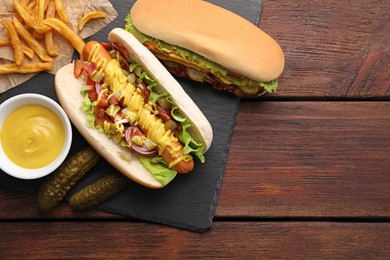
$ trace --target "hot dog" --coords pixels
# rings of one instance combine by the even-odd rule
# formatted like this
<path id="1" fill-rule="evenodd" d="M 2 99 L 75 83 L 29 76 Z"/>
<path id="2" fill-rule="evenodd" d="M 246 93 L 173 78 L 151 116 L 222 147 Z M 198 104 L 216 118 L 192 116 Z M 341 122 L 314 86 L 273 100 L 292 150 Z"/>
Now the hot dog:
<path id="1" fill-rule="evenodd" d="M 172 168 L 179 173 L 187 173 L 193 170 L 193 166 L 194 166 L 192 158 L 191 158 L 183 153 L 183 145 L 176 139 L 163 144 L 166 147 L 159 146 L 159 153 L 167 164 L 173 164 Z M 108 52 L 101 44 L 95 41 L 91 41 L 85 44 L 83 51 L 83 55 L 90 61 L 92 61 L 97 64 L 103 63 L 106 65 L 102 68 L 105 74 L 110 73 L 116 69 L 120 69 L 120 67 L 115 68 L 114 64 L 110 63 L 112 59 L 111 55 Z M 140 125 L 141 130 L 146 134 L 149 130 L 147 126 Z M 151 114 L 149 116 L 158 123 L 158 116 Z M 137 97 L 141 95 L 143 99 L 144 98 L 141 93 L 135 92 L 133 99 L 139 98 Z M 158 138 L 161 138 L 161 136 L 157 136 L 157 138 L 153 138 L 152 142 L 158 143 Z M 128 104 L 124 104 L 123 97 L 122 99 L 122 105 L 128 107 Z M 165 130 L 162 134 L 160 135 L 165 135 Z M 161 120 L 160 122 L 161 126 L 163 124 Z M 122 77 L 125 77 L 124 73 Z M 131 98 L 130 100 L 127 102 L 131 102 Z"/>
<path id="2" fill-rule="evenodd" d="M 85 60 L 78 60 L 58 71 L 55 78 L 56 92 L 61 104 L 78 130 L 95 149 L 118 170 L 135 181 L 146 186 L 154 188 L 160 188 L 166 185 L 175 177 L 176 173 L 187 173 L 193 170 L 194 166 L 193 156 L 197 157 L 203 162 L 205 153 L 211 145 L 212 137 L 212 128 L 205 116 L 177 82 L 153 55 L 131 34 L 121 29 L 117 28 L 109 33 L 109 43 L 102 43 L 91 41 L 85 44 L 82 55 Z"/>
<path id="3" fill-rule="evenodd" d="M 167 1 L 137 0 L 127 16 L 125 29 L 132 33 L 159 58 L 169 71 L 178 76 L 187 78 L 197 81 L 211 83 L 215 89 L 227 91 L 242 97 L 255 97 L 268 92 L 275 92 L 278 87 L 278 79 L 284 68 L 285 61 L 283 52 L 280 46 L 272 37 L 244 18 L 234 13 L 206 1 L 194 0 L 173 0 Z"/>

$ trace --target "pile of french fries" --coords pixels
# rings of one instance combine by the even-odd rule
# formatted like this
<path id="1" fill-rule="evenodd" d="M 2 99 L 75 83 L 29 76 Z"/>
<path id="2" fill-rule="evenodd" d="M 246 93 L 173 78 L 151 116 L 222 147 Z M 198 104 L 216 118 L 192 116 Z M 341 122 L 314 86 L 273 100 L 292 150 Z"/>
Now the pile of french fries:
<path id="1" fill-rule="evenodd" d="M 68 18 L 64 8 L 62 0 L 13 0 L 15 12 L 11 20 L 2 20 L 1 23 L 8 32 L 8 39 L 0 39 L 0 46 L 11 46 L 14 54 L 14 63 L 0 64 L 0 74 L 23 73 L 35 73 L 43 71 L 49 71 L 53 69 L 53 60 L 58 54 L 53 41 L 53 29 L 69 41 L 79 54 L 82 55 L 82 51 L 84 47 L 85 43 L 78 33 L 72 30 L 68 25 Z M 106 12 L 94 11 L 86 14 L 78 21 L 78 30 L 81 31 L 86 23 L 93 19 L 103 18 L 107 16 Z M 36 62 L 31 61 L 36 54 L 40 61 Z"/>

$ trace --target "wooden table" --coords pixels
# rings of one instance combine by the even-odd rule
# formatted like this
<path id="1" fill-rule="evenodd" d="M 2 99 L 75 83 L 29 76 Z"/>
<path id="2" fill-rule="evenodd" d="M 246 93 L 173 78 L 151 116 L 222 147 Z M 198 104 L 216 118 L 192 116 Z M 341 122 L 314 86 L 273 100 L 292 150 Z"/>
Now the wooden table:
<path id="1" fill-rule="evenodd" d="M 256 101 L 242 101 L 240 106 L 213 226 L 210 230 L 202 234 L 122 217 L 95 210 L 74 214 L 65 203 L 49 214 L 42 215 L 35 206 L 35 195 L 0 189 L 0 258 L 62 258 L 102 257 L 107 259 L 140 257 L 149 258 L 217 257 L 248 258 L 351 258 L 374 259 L 390 257 L 390 41 L 390 0 L 356 0 L 352 1 L 330 0 L 299 1 L 287 0 L 264 0 L 260 27 L 278 40 L 285 52 L 286 66 L 280 81 L 280 89 L 277 94 L 268 95 Z"/>

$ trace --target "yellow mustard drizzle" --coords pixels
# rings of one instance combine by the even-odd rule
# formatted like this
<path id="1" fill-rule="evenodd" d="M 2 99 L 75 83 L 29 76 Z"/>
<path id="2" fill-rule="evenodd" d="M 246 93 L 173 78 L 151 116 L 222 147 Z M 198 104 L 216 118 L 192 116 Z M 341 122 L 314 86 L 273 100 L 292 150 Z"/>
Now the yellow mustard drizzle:
<path id="1" fill-rule="evenodd" d="M 120 91 L 120 97 L 128 110 L 128 119 L 131 124 L 141 126 L 141 128 L 145 130 L 146 137 L 159 146 L 158 147 L 159 155 L 161 155 L 168 145 L 171 149 L 170 154 L 175 160 L 169 163 L 168 167 L 172 168 L 182 161 L 188 162 L 192 160 L 192 155 L 181 155 L 182 146 L 175 146 L 171 144 L 178 141 L 172 131 L 165 129 L 162 119 L 157 116 L 158 112 L 153 104 L 149 103 L 144 103 L 144 98 L 139 89 L 134 86 L 127 78 L 124 74 L 118 60 L 113 59 L 107 63 L 106 59 L 99 56 L 100 45 L 96 43 L 91 50 L 88 59 L 97 64 L 97 69 L 101 70 L 105 72 L 104 83 L 111 87 L 111 92 Z"/>

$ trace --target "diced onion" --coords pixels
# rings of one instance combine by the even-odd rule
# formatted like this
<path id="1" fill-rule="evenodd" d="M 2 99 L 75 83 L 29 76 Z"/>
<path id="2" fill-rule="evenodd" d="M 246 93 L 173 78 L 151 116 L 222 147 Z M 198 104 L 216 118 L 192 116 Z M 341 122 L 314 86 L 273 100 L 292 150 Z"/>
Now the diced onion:
<path id="1" fill-rule="evenodd" d="M 89 85 L 84 85 L 81 87 L 81 91 L 87 91 L 92 90 L 93 86 Z"/>
<path id="2" fill-rule="evenodd" d="M 128 108 L 124 108 L 123 110 L 122 108 L 122 112 L 126 117 L 128 114 Z"/>
<path id="3" fill-rule="evenodd" d="M 97 95 L 101 95 L 100 94 L 102 90 L 102 86 L 101 85 L 96 83 L 95 86 L 95 91 Z"/>
<path id="4" fill-rule="evenodd" d="M 128 120 L 123 118 L 124 119 L 120 119 L 115 122 L 115 124 L 123 124 L 128 123 Z"/>
<path id="5" fill-rule="evenodd" d="M 121 91 L 119 90 L 115 90 L 113 94 L 114 97 L 118 100 L 122 99 L 121 98 Z"/>

